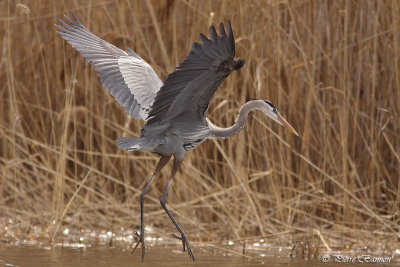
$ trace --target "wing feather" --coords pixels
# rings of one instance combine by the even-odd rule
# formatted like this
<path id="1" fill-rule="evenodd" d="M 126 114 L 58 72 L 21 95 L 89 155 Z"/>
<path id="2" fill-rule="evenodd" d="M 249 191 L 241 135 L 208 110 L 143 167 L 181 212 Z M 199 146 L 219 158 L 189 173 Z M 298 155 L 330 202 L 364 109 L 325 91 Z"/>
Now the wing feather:
<path id="1" fill-rule="evenodd" d="M 157 93 L 162 85 L 161 81 L 150 65 L 132 50 L 130 49 L 126 52 L 103 40 L 95 35 L 80 23 L 76 16 L 72 12 L 73 20 L 65 16 L 65 21 L 59 19 L 61 25 L 56 25 L 59 30 L 57 32 L 85 58 L 89 62 L 94 66 L 103 85 L 114 97 L 121 106 L 129 113 L 132 118 L 146 120 Z"/>
<path id="2" fill-rule="evenodd" d="M 164 124 L 172 120 L 204 120 L 207 112 L 209 103 L 215 92 L 224 79 L 235 69 L 234 57 L 235 55 L 235 47 L 233 34 L 229 20 L 226 25 L 226 31 L 222 23 L 219 27 L 219 36 L 212 25 L 209 30 L 210 37 L 209 39 L 201 33 L 199 36 L 200 43 L 194 43 L 191 50 L 186 58 L 176 69 L 173 73 L 169 74 L 163 85 L 157 95 L 149 114 L 149 118 L 146 125 L 150 125 L 155 123 Z"/>

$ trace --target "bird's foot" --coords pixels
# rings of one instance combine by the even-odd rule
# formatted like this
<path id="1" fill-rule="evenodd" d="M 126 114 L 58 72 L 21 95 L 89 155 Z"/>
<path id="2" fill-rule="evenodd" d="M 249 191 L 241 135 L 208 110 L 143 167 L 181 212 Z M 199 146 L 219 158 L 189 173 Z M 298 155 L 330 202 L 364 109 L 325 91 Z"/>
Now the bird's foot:
<path id="1" fill-rule="evenodd" d="M 187 236 L 184 234 L 180 236 L 178 236 L 175 234 L 171 234 L 171 236 L 182 241 L 183 247 L 183 252 L 185 252 L 185 246 L 187 249 L 188 253 L 190 257 L 194 262 L 194 259 L 195 261 L 194 256 L 190 247 L 190 245 L 188 241 Z"/>
<path id="2" fill-rule="evenodd" d="M 143 263 L 145 252 L 145 247 L 144 236 L 143 234 L 139 234 L 136 230 L 135 233 L 135 234 L 139 239 L 136 244 L 132 251 L 131 250 L 131 254 L 133 253 L 140 243 L 142 243 L 142 261 Z"/>

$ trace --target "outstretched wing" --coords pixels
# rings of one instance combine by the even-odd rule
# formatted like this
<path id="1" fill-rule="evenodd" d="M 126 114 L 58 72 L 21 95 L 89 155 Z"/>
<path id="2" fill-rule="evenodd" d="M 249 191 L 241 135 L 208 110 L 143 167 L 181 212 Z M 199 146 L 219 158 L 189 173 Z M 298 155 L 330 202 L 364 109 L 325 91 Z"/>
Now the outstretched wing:
<path id="1" fill-rule="evenodd" d="M 149 64 L 134 52 L 130 49 L 126 52 L 118 48 L 96 36 L 82 25 L 74 14 L 72 13 L 74 21 L 65 16 L 67 23 L 60 19 L 62 26 L 56 25 L 60 31 L 57 32 L 84 57 L 89 62 L 94 66 L 103 85 L 114 97 L 121 106 L 129 113 L 132 118 L 146 120 L 147 117 L 156 95 L 162 85 L 162 82 Z"/>
<path id="2" fill-rule="evenodd" d="M 229 20 L 226 25 L 226 32 L 222 22 L 219 26 L 219 36 L 212 25 L 209 30 L 210 40 L 202 34 L 199 35 L 200 44 L 194 43 L 190 52 L 183 62 L 177 67 L 175 71 L 168 76 L 156 97 L 149 114 L 148 125 L 155 123 L 164 124 L 174 119 L 176 121 L 186 121 L 201 120 L 205 118 L 208 108 L 209 103 L 215 92 L 223 80 L 234 70 L 243 66 L 244 62 L 242 59 L 234 60 L 235 50 L 234 37 Z"/>

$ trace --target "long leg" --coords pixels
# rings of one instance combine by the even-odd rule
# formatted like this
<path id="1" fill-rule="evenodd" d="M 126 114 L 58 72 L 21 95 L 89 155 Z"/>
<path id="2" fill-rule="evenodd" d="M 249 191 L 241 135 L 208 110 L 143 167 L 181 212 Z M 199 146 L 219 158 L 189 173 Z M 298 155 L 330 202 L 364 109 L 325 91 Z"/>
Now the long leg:
<path id="1" fill-rule="evenodd" d="M 155 170 L 152 176 L 148 182 L 146 184 L 143 191 L 142 192 L 140 198 L 140 203 L 141 223 L 141 232 L 140 234 L 135 231 L 136 236 L 140 239 L 138 241 L 136 244 L 131 253 L 135 252 L 134 251 L 141 242 L 142 244 L 142 263 L 144 258 L 145 252 L 144 231 L 143 215 L 144 209 L 144 203 L 145 197 L 150 185 L 152 182 L 154 178 L 169 161 L 171 157 L 172 156 L 161 156 L 161 157 Z"/>
<path id="2" fill-rule="evenodd" d="M 165 201 L 166 196 L 168 192 L 169 187 L 176 173 L 181 165 L 182 161 L 183 160 L 178 160 L 175 156 L 174 158 L 173 165 L 171 175 L 167 185 L 164 191 L 161 199 L 160 202 L 161 205 L 172 221 L 181 235 L 181 237 L 179 237 L 174 234 L 172 236 L 181 240 L 183 245 L 183 251 L 185 251 L 185 245 L 186 245 L 189 255 L 192 260 L 194 260 L 194 256 L 192 252 L 186 235 L 180 227 L 167 207 Z"/>

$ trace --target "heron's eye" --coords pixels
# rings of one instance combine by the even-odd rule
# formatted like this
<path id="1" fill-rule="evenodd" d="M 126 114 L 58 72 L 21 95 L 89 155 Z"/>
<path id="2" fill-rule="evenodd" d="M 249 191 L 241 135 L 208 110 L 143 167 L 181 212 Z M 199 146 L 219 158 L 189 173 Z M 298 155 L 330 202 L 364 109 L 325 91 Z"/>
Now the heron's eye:
<path id="1" fill-rule="evenodd" d="M 277 113 L 277 109 L 275 108 L 273 108 L 273 113 Z"/>

